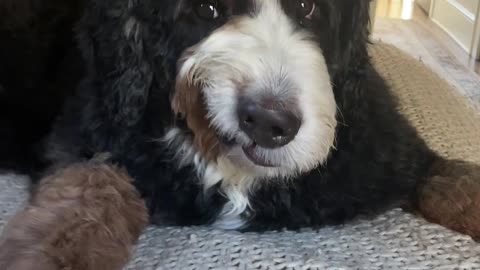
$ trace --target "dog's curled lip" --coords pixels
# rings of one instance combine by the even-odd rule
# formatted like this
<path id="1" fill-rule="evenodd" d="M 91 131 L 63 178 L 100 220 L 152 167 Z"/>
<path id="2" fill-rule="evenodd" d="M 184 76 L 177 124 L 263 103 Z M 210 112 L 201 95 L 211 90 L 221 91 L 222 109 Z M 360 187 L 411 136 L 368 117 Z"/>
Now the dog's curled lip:
<path id="1" fill-rule="evenodd" d="M 255 143 L 248 146 L 242 146 L 242 149 L 246 157 L 257 166 L 274 168 L 272 167 L 280 167 L 271 163 L 260 155 L 258 153 L 259 148 Z"/>
<path id="2" fill-rule="evenodd" d="M 281 167 L 278 165 L 276 165 L 272 163 L 268 160 L 259 155 L 258 151 L 262 150 L 256 143 L 252 143 L 248 145 L 241 145 L 234 139 L 223 136 L 218 133 L 217 132 L 217 136 L 219 140 L 222 144 L 228 148 L 234 147 L 237 146 L 241 147 L 241 148 L 245 155 L 248 160 L 258 166 L 263 167 L 270 168 Z"/>

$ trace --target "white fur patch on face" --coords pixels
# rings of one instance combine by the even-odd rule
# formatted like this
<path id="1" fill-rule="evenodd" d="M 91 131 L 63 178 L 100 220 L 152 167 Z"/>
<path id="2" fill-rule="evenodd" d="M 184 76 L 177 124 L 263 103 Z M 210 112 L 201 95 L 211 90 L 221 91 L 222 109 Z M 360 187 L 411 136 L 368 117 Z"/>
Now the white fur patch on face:
<path id="1" fill-rule="evenodd" d="M 177 80 L 181 80 L 200 87 L 205 101 L 208 113 L 207 117 L 212 127 L 222 136 L 235 141 L 236 145 L 224 149 L 216 161 L 205 164 L 193 149 L 191 144 L 181 146 L 178 159 L 182 165 L 188 160 L 198 168 L 205 189 L 221 182 L 221 189 L 228 201 L 216 223 L 219 227 L 231 229 L 240 228 L 245 224 L 249 207 L 249 194 L 262 179 L 288 179 L 313 169 L 325 162 L 334 143 L 336 124 L 336 104 L 328 70 L 321 50 L 307 31 L 298 28 L 292 20 L 284 13 L 279 0 L 256 0 L 256 10 L 254 15 L 236 17 L 195 46 L 189 49 L 182 60 Z M 240 129 L 237 113 L 237 106 L 240 95 L 255 97 L 267 95 L 276 99 L 289 100 L 293 99 L 302 117 L 302 124 L 296 137 L 288 144 L 278 148 L 269 149 L 257 147 L 257 154 L 277 166 L 273 167 L 265 167 L 257 165 L 248 158 L 241 146 L 250 146 L 254 142 Z M 168 133 L 169 141 L 179 136 L 174 133 Z M 288 83 L 277 81 L 274 78 L 287 79 Z M 289 87 L 277 87 L 285 84 Z M 183 159 L 184 154 L 189 158 Z"/>
<path id="2" fill-rule="evenodd" d="M 219 228 L 231 230 L 244 228 L 248 221 L 248 209 L 250 209 L 249 196 L 250 193 L 254 187 L 255 182 L 255 178 L 245 175 L 240 168 L 232 164 L 229 159 L 221 158 L 215 163 L 210 163 L 203 177 L 205 187 L 213 186 L 221 180 L 221 191 L 228 200 L 219 216 L 213 225 Z"/>
<path id="3" fill-rule="evenodd" d="M 193 143 L 189 137 L 183 133 L 181 129 L 175 128 L 170 128 L 166 133 L 163 138 L 157 141 L 166 146 L 172 154 L 172 158 L 175 160 L 178 170 L 190 165 L 194 165 L 199 175 L 203 175 L 206 167 L 206 163 L 201 154 L 193 145 Z"/>
<path id="4" fill-rule="evenodd" d="M 254 186 L 254 178 L 244 175 L 242 171 L 228 160 L 221 158 L 216 162 L 208 162 L 202 158 L 200 153 L 195 148 L 191 139 L 178 128 L 171 128 L 166 133 L 158 142 L 167 147 L 172 153 L 172 157 L 179 169 L 191 165 L 193 165 L 200 180 L 204 190 L 205 191 L 221 182 L 220 191 L 228 200 L 219 216 L 213 225 L 222 229 L 232 230 L 244 227 L 248 220 L 246 213 L 250 206 L 249 203 L 248 195 Z"/>
<path id="5" fill-rule="evenodd" d="M 312 41 L 309 32 L 297 28 L 294 22 L 285 14 L 278 0 L 256 0 L 256 15 L 236 18 L 213 33 L 202 42 L 193 48 L 184 61 L 179 73 L 179 78 L 187 80 L 193 84 L 200 85 L 207 104 L 208 116 L 212 126 L 224 136 L 234 140 L 239 144 L 221 155 L 238 167 L 242 167 L 244 174 L 254 178 L 268 178 L 273 177 L 288 178 L 313 169 L 326 161 L 334 142 L 336 123 L 336 104 L 326 63 L 318 44 Z M 296 99 L 298 108 L 302 115 L 302 124 L 298 133 L 293 141 L 282 147 L 274 149 L 258 148 L 256 153 L 277 166 L 273 167 L 264 167 L 256 165 L 247 158 L 241 147 L 252 144 L 252 140 L 239 129 L 236 107 L 241 90 L 243 95 L 256 96 L 266 94 L 279 98 L 292 97 Z M 282 88 L 266 87 L 269 93 L 253 92 L 247 89 L 259 89 L 251 86 L 272 84 L 272 78 L 287 78 L 294 87 L 286 91 Z"/>

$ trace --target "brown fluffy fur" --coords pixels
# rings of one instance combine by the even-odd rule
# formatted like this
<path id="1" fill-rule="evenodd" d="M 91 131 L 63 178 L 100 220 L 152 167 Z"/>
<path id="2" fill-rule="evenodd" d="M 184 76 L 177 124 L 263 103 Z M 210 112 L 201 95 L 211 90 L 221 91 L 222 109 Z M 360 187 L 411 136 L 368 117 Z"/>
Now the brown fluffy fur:
<path id="1" fill-rule="evenodd" d="M 100 270 L 120 269 L 128 260 L 130 251 L 147 222 L 147 212 L 143 202 L 130 182 L 130 178 L 123 170 L 104 164 L 89 163 L 74 165 L 62 170 L 55 174 L 42 180 L 38 189 L 34 194 L 25 210 L 21 212 L 8 224 L 0 243 L 0 270 L 17 270 L 30 269 L 43 270 L 47 269 L 94 270 Z"/>
<path id="2" fill-rule="evenodd" d="M 456 231 L 472 236 L 475 240 L 480 241 L 480 166 L 462 161 L 442 161 L 435 165 L 432 171 L 435 176 L 427 180 L 424 185 L 420 186 L 418 194 L 418 209 L 425 218 L 431 222 L 439 224 Z"/>
<path id="3" fill-rule="evenodd" d="M 188 126 L 195 133 L 194 143 L 206 158 L 213 160 L 218 156 L 220 149 L 220 144 L 213 128 L 211 127 L 207 118 L 207 113 L 200 89 L 183 80 L 177 80 L 177 84 L 175 94 L 172 100 L 172 107 L 175 113 L 178 114 L 186 120 Z"/>

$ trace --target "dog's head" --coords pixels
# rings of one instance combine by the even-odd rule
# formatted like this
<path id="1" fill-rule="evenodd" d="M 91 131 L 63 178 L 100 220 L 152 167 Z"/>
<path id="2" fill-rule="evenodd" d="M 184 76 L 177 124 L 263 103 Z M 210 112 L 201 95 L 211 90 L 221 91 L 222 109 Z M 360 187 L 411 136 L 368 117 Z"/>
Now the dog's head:
<path id="1" fill-rule="evenodd" d="M 192 135 L 191 140 L 197 152 L 206 160 L 229 162 L 246 173 L 261 178 L 279 177 L 286 178 L 308 171 L 325 162 L 334 144 L 337 121 L 337 106 L 332 82 L 335 76 L 356 65 L 354 56 L 367 53 L 365 49 L 368 36 L 368 20 L 369 0 L 159 0 L 155 1 L 144 1 L 143 10 L 137 17 L 128 19 L 124 25 L 124 33 L 135 40 L 144 34 L 143 49 L 137 49 L 132 52 L 148 56 L 155 74 L 161 73 L 161 78 L 152 79 L 170 88 L 170 104 L 173 115 L 185 123 Z M 138 28 L 136 23 L 148 25 L 148 30 Z"/>
<path id="2" fill-rule="evenodd" d="M 177 3 L 174 19 L 180 23 L 195 22 L 194 33 L 187 31 L 181 35 L 195 34 L 201 37 L 199 42 L 185 49 L 178 61 L 175 88 L 172 101 L 172 110 L 186 120 L 188 126 L 193 132 L 195 146 L 207 159 L 227 159 L 245 172 L 258 177 L 289 177 L 312 169 L 326 161 L 335 139 L 337 107 L 332 85 L 332 73 L 338 72 L 339 66 L 350 63 L 340 63 L 356 45 L 351 42 L 366 42 L 354 39 L 359 33 L 352 32 L 361 24 L 360 32 L 366 29 L 365 21 L 355 20 L 355 13 L 359 13 L 368 8 L 368 1 L 348 0 L 182 0 Z"/>

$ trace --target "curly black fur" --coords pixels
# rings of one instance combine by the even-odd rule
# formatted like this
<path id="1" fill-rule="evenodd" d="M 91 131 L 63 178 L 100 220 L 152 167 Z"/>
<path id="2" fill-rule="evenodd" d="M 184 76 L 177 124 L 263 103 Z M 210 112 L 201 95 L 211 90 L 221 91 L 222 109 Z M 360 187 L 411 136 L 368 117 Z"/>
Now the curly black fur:
<path id="1" fill-rule="evenodd" d="M 107 152 L 112 153 L 112 161 L 126 167 L 135 181 L 136 186 L 146 200 L 153 222 L 183 225 L 213 223 L 226 201 L 216 185 L 204 193 L 193 167 L 178 169 L 170 151 L 154 140 L 163 137 L 167 127 L 174 125 L 186 127 L 172 112 L 170 101 L 175 82 L 177 61 L 184 50 L 197 43 L 219 25 L 188 17 L 172 20 L 178 1 L 138 0 L 100 0 L 91 3 L 85 15 L 78 25 L 78 41 L 87 73 L 78 88 L 75 96 L 67 101 L 63 113 L 56 123 L 47 145 L 47 159 L 54 167 L 92 158 L 96 153 Z M 406 205 L 411 202 L 418 182 L 425 178 L 429 167 L 438 157 L 430 150 L 403 116 L 398 113 L 396 102 L 388 87 L 370 63 L 367 48 L 368 40 L 369 0 L 339 0 L 333 1 L 317 0 L 325 13 L 319 28 L 312 28 L 324 53 L 332 80 L 338 109 L 337 145 L 326 164 L 289 182 L 271 181 L 251 194 L 250 203 L 253 210 L 248 229 L 258 230 L 312 226 L 341 223 L 360 214 L 371 214 L 391 207 Z M 128 22 L 130 28 L 126 36 L 124 27 Z M 0 81 L 8 88 L 2 76 Z M 129 22 L 133 16 L 137 20 Z"/>
<path id="2" fill-rule="evenodd" d="M 71 94 L 75 88 L 76 83 L 82 78 L 82 66 L 76 62 L 82 61 L 76 48 L 73 27 L 83 12 L 84 0 L 65 1 L 53 0 L 44 1 L 40 0 L 2 0 L 0 4 L 0 61 L 0 168 L 12 168 L 26 172 L 40 169 L 43 165 L 38 158 L 41 140 L 50 132 L 52 122 L 61 109 L 64 98 Z"/>

